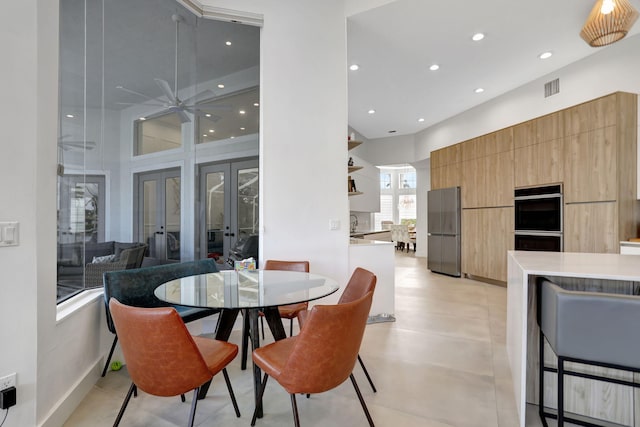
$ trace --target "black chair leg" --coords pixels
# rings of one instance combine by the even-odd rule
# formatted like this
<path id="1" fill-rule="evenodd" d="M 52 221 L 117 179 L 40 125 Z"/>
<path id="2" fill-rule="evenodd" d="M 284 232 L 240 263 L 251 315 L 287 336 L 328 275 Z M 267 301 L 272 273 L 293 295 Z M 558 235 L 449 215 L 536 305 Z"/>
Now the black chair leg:
<path id="1" fill-rule="evenodd" d="M 104 377 L 106 374 L 111 359 L 117 343 L 118 339 L 117 335 L 115 335 L 109 354 L 106 360 L 104 368 L 101 376 Z"/>
<path id="2" fill-rule="evenodd" d="M 243 310 L 242 314 L 243 316 L 242 338 L 241 357 L 241 370 L 246 370 L 248 353 L 249 329 L 249 318 L 247 310 Z"/>
<path id="3" fill-rule="evenodd" d="M 362 407 L 364 411 L 370 427 L 375 427 L 371 416 L 366 405 L 356 381 L 354 376 L 350 373 L 350 378 Z"/>
<path id="4" fill-rule="evenodd" d="M 263 341 L 265 339 L 264 324 L 264 316 L 260 316 L 261 325 L 262 337 Z"/>
<path id="5" fill-rule="evenodd" d="M 293 410 L 294 422 L 295 427 L 300 427 L 299 415 L 298 412 L 296 399 L 294 393 L 290 394 L 291 398 L 292 410 Z"/>
<path id="6" fill-rule="evenodd" d="M 358 355 L 358 360 L 364 372 L 367 379 L 371 386 L 374 393 L 378 392 L 365 366 L 359 354 Z"/>
<path id="7" fill-rule="evenodd" d="M 181 394 L 181 401 L 183 404 L 186 400 L 185 395 L 183 394 Z"/>
<path id="8" fill-rule="evenodd" d="M 558 373 L 557 378 L 558 383 L 557 386 L 558 396 L 557 409 L 558 407 L 557 422 L 557 427 L 564 427 L 564 357 L 558 357 L 557 364 Z"/>
<path id="9" fill-rule="evenodd" d="M 132 383 L 127 394 L 119 412 L 115 421 L 113 427 L 117 427 L 119 424 L 126 408 L 134 391 L 136 387 L 134 383 Z"/>
<path id="10" fill-rule="evenodd" d="M 191 408 L 189 420 L 188 425 L 189 427 L 193 427 L 194 423 L 195 415 L 199 393 L 201 388 L 197 387 L 194 391 Z"/>
<path id="11" fill-rule="evenodd" d="M 259 404 L 262 400 L 264 392 L 268 378 L 268 374 L 265 373 L 263 377 L 263 381 L 262 381 L 258 397 L 258 401 L 256 403 L 251 423 L 251 426 L 255 426 L 256 421 L 258 413 L 258 409 L 261 405 Z"/>
<path id="12" fill-rule="evenodd" d="M 539 334 L 539 404 L 538 411 L 543 427 L 548 427 L 545 414 L 544 405 L 544 335 L 540 329 Z"/>
<path id="13" fill-rule="evenodd" d="M 222 371 L 232 402 L 236 415 L 238 418 L 241 416 L 237 403 L 229 378 L 226 368 L 225 367 Z"/>
<path id="14" fill-rule="evenodd" d="M 294 318 L 290 319 L 290 337 L 294 336 L 293 335 L 293 319 Z"/>

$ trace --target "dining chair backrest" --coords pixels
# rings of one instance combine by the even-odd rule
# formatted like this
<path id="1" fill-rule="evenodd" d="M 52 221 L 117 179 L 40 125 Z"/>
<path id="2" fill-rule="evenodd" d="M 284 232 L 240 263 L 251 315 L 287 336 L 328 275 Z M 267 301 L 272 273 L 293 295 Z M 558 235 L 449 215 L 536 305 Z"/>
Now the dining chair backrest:
<path id="1" fill-rule="evenodd" d="M 357 267 L 352 274 L 339 300 L 338 304 L 347 303 L 358 299 L 370 291 L 375 289 L 377 278 L 372 272 L 360 267 Z"/>
<path id="2" fill-rule="evenodd" d="M 293 261 L 271 260 L 266 260 L 263 269 L 266 270 L 282 270 L 304 272 L 309 272 L 309 261 Z"/>
<path id="3" fill-rule="evenodd" d="M 174 308 L 168 307 L 146 308 L 128 306 L 121 303 L 115 298 L 111 298 L 109 306 L 118 335 L 123 354 L 126 361 L 128 373 L 135 385 L 147 393 L 158 396 L 173 396 L 183 394 L 200 386 L 212 378 L 212 374 L 180 316 Z"/>
<path id="4" fill-rule="evenodd" d="M 391 240 L 395 242 L 407 243 L 410 239 L 408 224 L 394 224 L 390 226 L 391 234 Z"/>
<path id="5" fill-rule="evenodd" d="M 207 273 L 214 273 L 219 271 L 213 258 L 189 262 L 174 263 L 129 270 L 106 272 L 104 276 L 104 297 L 106 309 L 107 324 L 110 331 L 115 332 L 109 309 L 109 300 L 113 296 L 123 304 L 138 307 L 167 307 L 171 305 L 158 299 L 154 294 L 155 288 L 168 281 L 188 276 Z M 212 314 L 216 311 L 204 309 L 189 309 L 181 310 L 182 307 L 178 307 L 178 311 L 183 311 L 182 316 L 185 322 L 196 320 L 187 316 L 200 316 Z"/>
<path id="6" fill-rule="evenodd" d="M 350 302 L 334 305 L 316 305 L 310 311 L 305 326 L 295 340 L 294 346 L 288 357 L 281 374 L 277 380 L 289 393 L 320 393 L 336 387 L 346 380 L 352 372 L 356 362 L 373 297 L 373 291 L 369 291 L 360 298 Z"/>

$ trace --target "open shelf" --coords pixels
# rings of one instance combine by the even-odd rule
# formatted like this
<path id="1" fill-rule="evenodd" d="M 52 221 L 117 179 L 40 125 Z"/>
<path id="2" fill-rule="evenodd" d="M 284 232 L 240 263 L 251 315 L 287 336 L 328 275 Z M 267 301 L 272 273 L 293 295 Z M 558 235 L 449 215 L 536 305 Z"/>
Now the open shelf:
<path id="1" fill-rule="evenodd" d="M 357 147 L 363 143 L 362 141 L 349 140 L 348 143 L 348 150 L 350 150 Z"/>
<path id="2" fill-rule="evenodd" d="M 348 166 L 348 172 L 351 173 L 355 171 L 359 170 L 363 168 L 362 166 Z"/>

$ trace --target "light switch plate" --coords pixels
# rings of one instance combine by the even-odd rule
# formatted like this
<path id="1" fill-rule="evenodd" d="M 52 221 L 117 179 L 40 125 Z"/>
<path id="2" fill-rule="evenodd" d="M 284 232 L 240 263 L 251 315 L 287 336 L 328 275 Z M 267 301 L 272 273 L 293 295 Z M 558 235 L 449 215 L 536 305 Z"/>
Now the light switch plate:
<path id="1" fill-rule="evenodd" d="M 8 222 L 0 222 L 0 247 L 9 246 L 17 246 L 19 243 L 19 223 L 16 221 L 12 221 Z"/>

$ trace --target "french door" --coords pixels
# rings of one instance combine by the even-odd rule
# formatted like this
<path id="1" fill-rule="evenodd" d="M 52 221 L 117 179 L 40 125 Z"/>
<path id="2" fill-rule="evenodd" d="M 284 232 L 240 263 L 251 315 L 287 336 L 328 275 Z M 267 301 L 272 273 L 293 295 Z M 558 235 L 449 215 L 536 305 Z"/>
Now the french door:
<path id="1" fill-rule="evenodd" d="M 105 237 L 105 175 L 65 175 L 58 178 L 58 243 L 89 242 L 103 242 Z"/>
<path id="2" fill-rule="evenodd" d="M 138 204 L 137 234 L 140 241 L 149 244 L 149 256 L 160 261 L 180 261 L 181 257 L 181 184 L 180 169 L 168 169 L 165 170 L 137 174 L 137 195 L 136 199 Z"/>
<path id="3" fill-rule="evenodd" d="M 205 257 L 227 259 L 229 251 L 239 240 L 258 233 L 259 221 L 259 202 L 258 197 L 259 191 L 258 158 L 249 160 L 227 163 L 220 163 L 204 165 L 200 167 L 200 198 L 202 204 L 200 224 L 203 224 L 200 237 L 200 253 Z"/>

